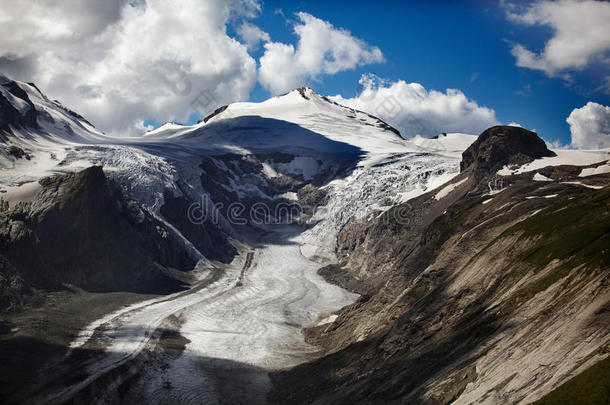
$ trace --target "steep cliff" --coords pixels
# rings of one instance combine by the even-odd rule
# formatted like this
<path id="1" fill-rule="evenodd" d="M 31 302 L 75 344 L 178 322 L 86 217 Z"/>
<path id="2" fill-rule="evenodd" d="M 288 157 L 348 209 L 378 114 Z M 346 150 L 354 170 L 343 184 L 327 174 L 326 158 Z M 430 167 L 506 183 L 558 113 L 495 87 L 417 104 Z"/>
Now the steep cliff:
<path id="1" fill-rule="evenodd" d="M 49 289 L 57 289 L 67 282 L 93 291 L 126 290 L 144 292 L 167 292 L 179 289 L 179 283 L 165 275 L 166 267 L 188 270 L 192 269 L 194 261 L 177 241 L 169 237 L 164 225 L 145 212 L 141 218 L 129 214 L 129 210 L 120 196 L 112 191 L 100 166 L 94 166 L 81 172 L 44 178 L 39 183 L 40 188 L 31 202 L 19 202 L 10 206 L 6 203 L 0 213 L 0 252 L 15 271 L 29 285 Z"/>

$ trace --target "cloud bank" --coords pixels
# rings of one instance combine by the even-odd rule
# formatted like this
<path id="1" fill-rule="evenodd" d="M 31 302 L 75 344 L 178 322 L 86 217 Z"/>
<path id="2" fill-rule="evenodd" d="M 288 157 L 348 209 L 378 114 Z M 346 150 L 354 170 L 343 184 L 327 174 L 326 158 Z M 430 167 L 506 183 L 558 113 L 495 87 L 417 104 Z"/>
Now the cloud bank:
<path id="1" fill-rule="evenodd" d="M 607 57 L 610 46 L 610 3 L 606 2 L 587 0 L 583 1 L 575 0 L 568 0 L 550 1 L 546 0 L 533 3 L 521 9 L 511 4 L 505 4 L 508 19 L 515 23 L 528 26 L 541 25 L 550 27 L 554 32 L 552 38 L 547 41 L 542 51 L 538 53 L 532 51 L 520 44 L 513 44 L 511 51 L 516 59 L 517 66 L 544 71 L 549 76 L 565 75 L 568 70 L 583 70 L 593 59 Z"/>
<path id="2" fill-rule="evenodd" d="M 84 115 L 98 127 L 114 135 L 134 135 L 142 132 L 144 119 L 153 118 L 160 122 L 172 120 L 184 121 L 193 113 L 205 114 L 223 103 L 247 99 L 256 81 L 256 63 L 243 44 L 226 35 L 226 25 L 230 18 L 248 18 L 260 11 L 260 5 L 252 0 L 210 1 L 184 0 L 178 4 L 171 0 L 123 1 L 76 0 L 40 2 L 15 2 L 11 0 L 0 0 L 0 8 L 4 11 L 0 16 L 0 68 L 14 78 L 36 82 L 43 91 Z"/>
<path id="3" fill-rule="evenodd" d="M 391 82 L 380 79 L 373 75 L 363 75 L 359 81 L 363 90 L 356 98 L 344 98 L 339 95 L 332 97 L 334 101 L 347 106 L 374 114 L 398 129 L 405 138 L 420 135 L 429 137 L 444 132 L 459 132 L 473 134 L 479 134 L 485 129 L 497 123 L 494 110 L 479 105 L 474 101 L 467 98 L 464 93 L 456 89 L 448 89 L 444 92 L 433 90 L 428 90 L 418 83 L 408 83 L 402 80 Z"/>
<path id="4" fill-rule="evenodd" d="M 610 148 L 610 107 L 593 102 L 588 102 L 584 107 L 574 109 L 566 120 L 570 126 L 572 142 L 570 146 L 581 149 L 597 149 Z"/>

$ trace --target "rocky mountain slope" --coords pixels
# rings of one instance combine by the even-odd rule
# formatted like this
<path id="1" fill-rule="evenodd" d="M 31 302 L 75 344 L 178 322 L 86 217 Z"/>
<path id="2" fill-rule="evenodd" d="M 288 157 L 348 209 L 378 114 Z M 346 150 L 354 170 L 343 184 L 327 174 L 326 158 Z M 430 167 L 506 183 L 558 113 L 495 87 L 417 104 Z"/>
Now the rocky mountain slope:
<path id="1" fill-rule="evenodd" d="M 604 357 L 607 343 L 607 152 L 549 151 L 536 134 L 514 127 L 492 127 L 479 136 L 443 133 L 434 139 L 402 139 L 395 129 L 372 116 L 337 104 L 305 87 L 260 103 L 237 103 L 222 107 L 196 125 L 167 124 L 139 138 L 108 138 L 80 116 L 42 94 L 35 86 L 1 77 L 0 82 L 0 320 L 0 393 L 9 403 L 180 402 L 265 402 L 267 398 L 281 402 L 485 402 L 527 402 L 537 399 Z"/>
<path id="2" fill-rule="evenodd" d="M 174 240 L 165 237 L 160 223 L 150 216 L 145 216 L 136 221 L 124 214 L 128 207 L 123 205 L 121 200 L 113 198 L 101 167 L 95 166 L 77 173 L 44 178 L 40 182 L 40 190 L 33 201 L 20 203 L 10 207 L 6 203 L 0 227 L 1 254 L 14 266 L 25 281 L 42 288 L 55 289 L 66 283 L 74 284 L 92 291 L 127 289 L 144 291 L 148 289 L 166 292 L 177 288 L 170 278 L 163 276 L 163 266 L 186 270 L 191 270 L 195 263 Z"/>
<path id="3" fill-rule="evenodd" d="M 363 294 L 359 301 L 341 310 L 334 322 L 307 330 L 308 340 L 324 347 L 327 355 L 318 360 L 275 375 L 275 399 L 279 402 L 318 403 L 398 403 L 463 404 L 532 403 L 606 357 L 609 349 L 610 259 L 610 174 L 586 176 L 588 168 L 558 165 L 507 177 L 496 174 L 505 165 L 523 165 L 552 154 L 535 134 L 518 128 L 494 127 L 484 132 L 463 154 L 460 174 L 441 188 L 394 207 L 372 221 L 351 220 L 339 233 L 337 248 L 339 263 L 321 270 L 326 278 Z M 607 386 L 608 379 L 592 382 L 591 399 Z"/>

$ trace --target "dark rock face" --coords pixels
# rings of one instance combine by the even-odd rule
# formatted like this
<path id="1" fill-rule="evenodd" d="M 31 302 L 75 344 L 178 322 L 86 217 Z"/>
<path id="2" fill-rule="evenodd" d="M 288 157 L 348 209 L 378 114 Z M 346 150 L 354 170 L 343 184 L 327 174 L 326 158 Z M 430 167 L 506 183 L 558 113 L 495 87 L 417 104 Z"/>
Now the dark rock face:
<path id="1" fill-rule="evenodd" d="M 203 120 L 203 122 L 207 122 L 206 123 L 212 118 L 226 110 L 228 107 L 228 105 L 223 105 L 225 106 L 222 106 L 213 111 L 210 115 L 206 116 Z M 197 122 L 200 123 L 201 121 Z"/>
<path id="2" fill-rule="evenodd" d="M 309 98 L 306 94 L 307 87 L 301 87 L 296 89 L 299 93 L 304 99 L 309 100 Z"/>
<path id="3" fill-rule="evenodd" d="M 313 215 L 318 207 L 326 204 L 328 200 L 328 197 L 325 189 L 316 188 L 316 187 L 310 184 L 308 184 L 300 188 L 297 192 L 298 200 L 305 213 L 309 215 Z"/>
<path id="4" fill-rule="evenodd" d="M 460 164 L 460 170 L 463 171 L 470 167 L 482 173 L 489 173 L 497 171 L 506 165 L 522 165 L 530 162 L 535 159 L 547 156 L 554 156 L 554 153 L 547 148 L 545 142 L 534 132 L 529 131 L 519 127 L 507 126 L 494 126 L 484 131 L 478 138 L 462 155 L 462 161 Z"/>
<path id="5" fill-rule="evenodd" d="M 326 204 L 326 192 L 318 188 L 350 168 L 352 164 L 351 157 L 337 156 L 329 156 L 333 164 L 322 169 L 311 178 L 304 178 L 302 174 L 276 172 L 275 176 L 269 177 L 264 174 L 264 164 L 275 165 L 287 164 L 299 157 L 293 154 L 281 152 L 255 153 L 257 154 L 240 155 L 228 153 L 212 156 L 203 157 L 200 166 L 204 173 L 201 177 L 201 184 L 208 193 L 211 202 L 216 205 L 232 224 L 238 227 L 245 225 L 257 227 L 260 223 L 261 215 L 267 216 L 272 220 L 281 222 L 287 220 L 287 215 L 296 221 L 302 213 L 306 216 L 313 215 L 317 207 Z M 241 194 L 234 185 L 251 185 L 260 190 L 260 194 L 252 193 Z M 289 192 L 296 193 L 297 201 L 289 199 L 282 195 Z M 323 161 L 318 158 L 317 163 L 321 166 Z M 163 213 L 166 218 L 170 215 Z"/>
<path id="6" fill-rule="evenodd" d="M 10 94 L 26 103 L 29 108 L 22 112 L 19 111 L 0 93 L 0 132 L 9 131 L 11 126 L 14 127 L 29 127 L 34 129 L 38 128 L 37 118 L 37 114 L 34 106 L 24 90 L 19 87 L 15 82 L 9 82 L 2 85 Z"/>
<path id="7" fill-rule="evenodd" d="M 24 158 L 28 160 L 32 157 L 21 148 L 17 146 L 13 145 L 11 145 L 6 149 L 6 153 L 10 156 L 14 157 L 15 159 L 19 159 Z"/>
<path id="8" fill-rule="evenodd" d="M 19 310 L 22 306 L 24 301 L 24 296 L 30 294 L 31 290 L 28 285 L 25 284 L 20 276 L 11 264 L 4 256 L 0 255 L 0 311 L 10 312 Z"/>
<path id="9" fill-rule="evenodd" d="M 214 221 L 212 215 L 207 215 L 201 218 L 201 223 L 195 222 L 188 217 L 189 209 L 193 203 L 184 197 L 175 197 L 166 192 L 164 199 L 165 203 L 161 208 L 160 213 L 181 232 L 206 258 L 223 262 L 230 262 L 237 253 L 235 247 L 229 243 L 225 235 L 220 228 Z"/>
<path id="10" fill-rule="evenodd" d="M 91 291 L 108 291 L 125 290 L 137 292 L 161 293 L 179 290 L 178 283 L 164 274 L 164 268 L 169 267 L 190 271 L 195 263 L 179 242 L 169 236 L 162 224 L 145 212 L 143 218 L 132 218 L 120 197 L 113 195 L 101 167 L 95 166 L 78 173 L 46 178 L 40 181 L 42 188 L 34 202 L 17 204 L 0 212 L 0 252 L 27 284 L 47 289 L 60 289 L 63 283 L 70 283 Z"/>

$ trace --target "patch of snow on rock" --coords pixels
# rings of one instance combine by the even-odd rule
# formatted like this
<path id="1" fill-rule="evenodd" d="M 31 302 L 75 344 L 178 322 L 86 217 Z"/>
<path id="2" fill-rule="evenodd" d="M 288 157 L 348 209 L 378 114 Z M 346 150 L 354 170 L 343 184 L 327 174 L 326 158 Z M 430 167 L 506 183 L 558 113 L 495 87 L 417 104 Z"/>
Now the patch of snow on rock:
<path id="1" fill-rule="evenodd" d="M 439 200 L 445 197 L 456 188 L 468 180 L 468 177 L 465 178 L 455 183 L 450 184 L 446 186 L 435 195 L 435 200 Z"/>
<path id="2" fill-rule="evenodd" d="M 553 157 L 544 157 L 533 161 L 517 168 L 510 168 L 506 166 L 499 170 L 496 174 L 504 176 L 519 174 L 541 169 L 545 167 L 552 166 L 568 165 L 577 166 L 586 166 L 606 161 L 610 158 L 610 151 L 606 150 L 592 151 L 577 150 L 551 149 L 557 155 Z"/>
<path id="3" fill-rule="evenodd" d="M 533 175 L 533 180 L 536 181 L 542 181 L 544 182 L 553 181 L 552 179 L 541 174 L 537 172 L 536 172 L 534 176 Z"/>
<path id="4" fill-rule="evenodd" d="M 608 164 L 604 164 L 606 165 L 601 165 L 595 168 L 588 168 L 582 169 L 581 174 L 580 172 L 579 177 L 587 177 L 589 176 L 610 173 L 610 165 Z"/>

